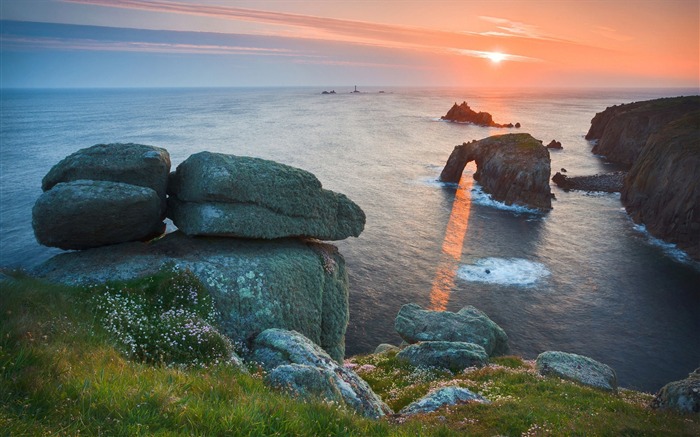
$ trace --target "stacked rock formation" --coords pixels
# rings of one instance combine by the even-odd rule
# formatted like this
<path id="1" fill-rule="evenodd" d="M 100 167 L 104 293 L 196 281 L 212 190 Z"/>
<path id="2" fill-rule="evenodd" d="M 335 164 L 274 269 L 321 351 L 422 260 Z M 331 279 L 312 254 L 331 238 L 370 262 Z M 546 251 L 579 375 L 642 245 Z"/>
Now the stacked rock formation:
<path id="1" fill-rule="evenodd" d="M 359 236 L 364 227 L 365 215 L 361 209 L 344 195 L 323 189 L 317 178 L 309 172 L 268 160 L 206 152 L 201 152 L 191 156 L 177 167 L 176 171 L 171 175 L 169 187 L 169 216 L 182 232 L 190 235 L 225 236 L 266 239 L 303 236 L 326 240 L 340 240 L 352 236 Z"/>
<path id="2" fill-rule="evenodd" d="M 495 123 L 491 114 L 487 112 L 477 112 L 471 109 L 466 102 L 462 102 L 459 106 L 456 102 L 453 106 L 441 119 L 443 120 L 473 124 L 486 127 L 509 128 L 520 127 L 520 123 L 512 124 L 513 123 L 503 124 Z"/>
<path id="3" fill-rule="evenodd" d="M 165 229 L 163 221 L 165 213 L 167 180 L 170 167 L 169 153 L 164 149 L 138 144 L 100 144 L 77 152 L 67 157 L 53 167 L 42 181 L 43 193 L 36 202 L 32 214 L 32 222 L 36 237 L 41 244 L 67 249 L 83 249 L 124 242 L 150 239 L 163 233 Z"/>
<path id="4" fill-rule="evenodd" d="M 550 210 L 552 196 L 549 184 L 551 169 L 549 152 L 542 142 L 525 133 L 494 136 L 456 146 L 450 156 L 440 176 L 440 181 L 458 183 L 466 164 L 472 160 L 476 161 L 477 171 L 473 178 L 496 200 L 542 210 Z"/>

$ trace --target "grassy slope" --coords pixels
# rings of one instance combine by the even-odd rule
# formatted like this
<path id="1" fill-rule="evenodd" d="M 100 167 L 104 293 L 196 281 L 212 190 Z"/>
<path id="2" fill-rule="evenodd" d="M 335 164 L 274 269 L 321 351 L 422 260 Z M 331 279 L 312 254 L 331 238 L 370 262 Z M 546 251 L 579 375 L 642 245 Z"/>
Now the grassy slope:
<path id="1" fill-rule="evenodd" d="M 388 403 L 397 410 L 421 396 L 430 388 L 454 382 L 481 392 L 496 402 L 491 405 L 461 405 L 414 419 L 394 418 L 380 422 L 361 418 L 342 407 L 321 402 L 301 402 L 266 389 L 259 373 L 246 374 L 227 364 L 190 367 L 182 367 L 144 364 L 128 359 L 112 336 L 98 325 L 89 297 L 93 290 L 57 286 L 21 277 L 18 281 L 0 283 L 0 434 L 17 435 L 303 435 L 483 435 L 505 434 L 554 435 L 700 435 L 700 420 L 696 417 L 651 411 L 644 407 L 650 396 L 631 392 L 615 396 L 556 379 L 544 379 L 534 374 L 528 364 L 517 358 L 501 359 L 498 365 L 457 375 L 416 370 L 396 363 L 392 355 L 356 357 L 359 372 Z"/>

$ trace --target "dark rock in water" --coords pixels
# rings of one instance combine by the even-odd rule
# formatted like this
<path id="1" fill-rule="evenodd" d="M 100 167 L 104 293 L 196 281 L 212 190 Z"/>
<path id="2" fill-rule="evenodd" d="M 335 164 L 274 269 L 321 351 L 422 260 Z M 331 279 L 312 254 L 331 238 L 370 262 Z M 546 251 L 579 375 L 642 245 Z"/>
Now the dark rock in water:
<path id="1" fill-rule="evenodd" d="M 465 166 L 472 160 L 476 161 L 477 171 L 474 177 L 480 184 L 495 200 L 542 210 L 551 210 L 551 193 L 549 185 L 550 171 L 550 152 L 536 139 L 527 133 L 492 136 L 481 140 L 463 144 L 454 148 L 440 176 L 440 181 L 458 183 Z"/>
<path id="2" fill-rule="evenodd" d="M 650 135 L 639 156 L 625 178 L 621 194 L 621 200 L 633 220 L 644 225 L 651 235 L 677 245 L 681 249 L 685 251 L 693 258 L 700 261 L 700 109 L 668 124 L 657 132 Z"/>
<path id="3" fill-rule="evenodd" d="M 167 266 L 191 270 L 212 296 L 221 319 L 221 331 L 235 342 L 246 343 L 264 330 L 270 328 L 282 328 L 298 331 L 320 346 L 333 358 L 340 361 L 344 356 L 344 337 L 348 321 L 348 280 L 344 260 L 334 246 L 291 239 L 268 241 L 221 238 L 190 238 L 180 232 L 175 232 L 150 243 L 129 243 L 57 255 L 30 271 L 32 275 L 56 282 L 71 284 L 102 283 L 112 280 L 128 280 L 154 274 Z"/>
<path id="4" fill-rule="evenodd" d="M 396 355 L 397 360 L 407 361 L 412 365 L 418 367 L 432 367 L 445 369 L 457 372 L 469 367 L 481 367 L 488 363 L 488 356 L 485 349 L 481 346 L 473 343 L 445 341 L 426 341 L 410 345 Z"/>
<path id="5" fill-rule="evenodd" d="M 484 348 L 489 356 L 502 355 L 509 353 L 508 338 L 505 332 L 484 313 L 472 306 L 466 306 L 458 312 L 423 310 L 418 304 L 406 304 L 400 310 L 395 320 L 395 329 L 402 338 L 409 343 L 432 341 L 463 342 L 474 343 Z"/>
<path id="6" fill-rule="evenodd" d="M 651 135 L 659 131 L 669 123 L 684 117 L 690 113 L 700 109 L 700 96 L 688 96 L 686 97 L 666 98 L 632 103 L 609 107 L 602 112 L 596 114 L 592 120 L 590 128 L 585 138 L 589 140 L 598 139 L 597 143 L 593 148 L 592 153 L 603 155 L 610 161 L 630 167 L 634 164 Z"/>
<path id="7" fill-rule="evenodd" d="M 561 172 L 564 173 L 568 172 L 567 171 L 565 168 L 561 168 Z"/>
<path id="8" fill-rule="evenodd" d="M 514 126 L 516 128 L 520 128 L 521 126 L 522 125 L 518 122 L 516 122 Z"/>
<path id="9" fill-rule="evenodd" d="M 428 394 L 405 407 L 398 414 L 405 415 L 422 414 L 435 411 L 442 407 L 473 402 L 489 404 L 489 400 L 478 394 L 474 393 L 468 389 L 456 386 L 451 387 L 444 387 L 432 390 Z"/>
<path id="10" fill-rule="evenodd" d="M 39 197 L 32 210 L 32 223 L 37 241 L 41 244 L 64 249 L 84 249 L 132 241 L 146 240 L 162 234 L 165 230 L 165 226 L 161 219 L 161 202 L 157 193 L 151 188 L 116 182 L 85 180 L 57 183 Z"/>
<path id="11" fill-rule="evenodd" d="M 700 413 L 700 368 L 698 368 L 685 379 L 667 384 L 658 391 L 652 401 L 650 407 L 658 409 L 668 409 L 683 413 Z"/>
<path id="12" fill-rule="evenodd" d="M 272 161 L 262 159 L 207 152 L 201 152 L 191 156 L 177 167 L 176 171 L 171 174 L 168 190 L 171 197 L 169 203 L 169 216 L 182 231 L 190 235 L 229 236 L 269 239 L 296 236 L 312 237 L 324 240 L 338 240 L 353 236 L 359 236 L 364 228 L 365 214 L 358 206 L 344 195 L 323 189 L 317 178 L 309 172 Z"/>
<path id="13" fill-rule="evenodd" d="M 550 149 L 563 149 L 561 142 L 554 140 L 552 140 L 546 147 Z"/>
<path id="14" fill-rule="evenodd" d="M 114 143 L 116 144 L 100 144 L 80 150 L 70 155 L 52 167 L 42 181 L 42 190 L 47 191 L 58 183 L 79 180 L 96 180 L 118 182 L 150 188 L 157 193 L 162 203 L 162 213 L 165 213 L 166 192 L 171 163 L 168 151 L 158 147 L 131 143 L 127 144 Z"/>
<path id="15" fill-rule="evenodd" d="M 495 123 L 493 120 L 492 115 L 487 112 L 476 112 L 470 108 L 466 102 L 464 102 L 458 106 L 456 102 L 451 109 L 443 116 L 440 118 L 443 120 L 459 122 L 466 122 L 481 126 L 490 127 L 496 127 L 500 128 L 507 127 L 513 127 L 512 123 L 506 125 Z"/>
<path id="16" fill-rule="evenodd" d="M 617 391 L 617 380 L 616 373 L 611 367 L 585 356 L 570 353 L 555 351 L 548 351 L 542 353 L 537 357 L 535 366 L 538 372 L 544 376 L 553 375 L 562 378 L 575 381 L 582 384 L 610 391 Z"/>
<path id="17" fill-rule="evenodd" d="M 590 176 L 579 176 L 569 177 L 558 172 L 552 177 L 552 181 L 565 191 L 574 190 L 594 192 L 609 192 L 607 193 L 619 192 L 622 190 L 624 177 L 627 173 L 623 171 L 614 172 Z"/>
<path id="18" fill-rule="evenodd" d="M 314 375 L 310 372 L 304 371 L 303 377 L 299 375 L 294 377 L 295 382 L 304 385 L 303 390 L 312 391 L 326 387 L 327 383 L 325 379 L 330 378 L 332 386 L 332 392 L 339 392 L 344 402 L 364 416 L 377 418 L 392 413 L 391 409 L 375 394 L 368 384 L 352 371 L 338 364 L 325 352 L 307 338 L 297 332 L 279 329 L 268 329 L 259 334 L 254 340 L 252 358 L 259 363 L 266 369 L 273 371 L 280 366 L 296 364 L 313 367 L 319 369 L 317 375 L 325 381 L 317 381 L 306 379 Z"/>

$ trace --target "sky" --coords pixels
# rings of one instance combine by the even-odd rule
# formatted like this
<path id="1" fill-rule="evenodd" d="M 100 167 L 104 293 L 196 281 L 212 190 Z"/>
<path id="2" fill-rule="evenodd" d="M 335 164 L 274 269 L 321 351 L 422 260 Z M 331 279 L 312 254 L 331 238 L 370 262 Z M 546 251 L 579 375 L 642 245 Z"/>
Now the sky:
<path id="1" fill-rule="evenodd" d="M 228 0 L 0 0 L 0 88 L 291 86 L 443 86 L 482 87 L 700 87 L 700 0 L 497 0 L 483 1 L 461 0 L 238 1 Z"/>

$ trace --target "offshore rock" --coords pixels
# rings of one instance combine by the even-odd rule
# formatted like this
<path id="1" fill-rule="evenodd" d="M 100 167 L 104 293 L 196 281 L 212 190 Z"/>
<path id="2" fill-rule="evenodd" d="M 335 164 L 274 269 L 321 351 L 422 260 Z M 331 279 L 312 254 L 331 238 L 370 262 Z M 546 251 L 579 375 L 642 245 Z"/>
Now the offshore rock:
<path id="1" fill-rule="evenodd" d="M 609 366 L 587 357 L 571 353 L 555 351 L 547 351 L 542 353 L 537 357 L 535 365 L 536 370 L 543 376 L 547 376 L 551 375 L 578 382 L 585 385 L 610 391 L 617 391 L 617 379 L 615 371 Z"/>
<path id="2" fill-rule="evenodd" d="M 262 332 L 254 339 L 252 358 L 267 370 L 272 371 L 280 366 L 296 364 L 318 368 L 321 379 L 330 376 L 334 388 L 341 394 L 343 401 L 363 416 L 377 418 L 392 413 L 391 409 L 375 394 L 368 384 L 354 372 L 340 365 L 325 352 L 315 344 L 298 332 L 279 329 L 269 329 Z M 303 390 L 315 390 L 315 387 L 323 387 L 326 383 L 315 381 L 308 381 L 308 386 L 304 386 Z M 303 378 L 299 377 L 294 380 L 303 384 Z M 311 372 L 306 372 L 306 376 L 311 376 Z"/>
<path id="3" fill-rule="evenodd" d="M 685 97 L 665 98 L 613 106 L 595 115 L 591 122 L 591 126 L 585 138 L 589 140 L 598 140 L 592 151 L 596 154 L 603 155 L 610 161 L 630 167 L 635 163 L 652 133 L 658 132 L 668 124 L 700 109 L 700 96 L 687 96 Z"/>
<path id="4" fill-rule="evenodd" d="M 553 140 L 549 143 L 548 143 L 546 147 L 550 149 L 563 149 L 561 142 L 554 140 Z"/>
<path id="5" fill-rule="evenodd" d="M 452 108 L 443 116 L 440 118 L 443 120 L 459 122 L 466 122 L 485 127 L 496 127 L 500 128 L 507 127 L 514 127 L 513 123 L 505 124 L 499 124 L 494 122 L 491 114 L 487 112 L 477 112 L 471 109 L 467 103 L 463 102 L 459 105 L 455 102 Z M 519 122 L 516 126 L 519 127 Z"/>
<path id="6" fill-rule="evenodd" d="M 168 190 L 170 197 L 168 215 L 181 230 L 189 235 L 228 236 L 267 239 L 302 236 L 328 240 L 338 240 L 353 236 L 359 236 L 364 228 L 365 215 L 361 208 L 345 196 L 322 188 L 321 184 L 314 175 L 303 170 L 268 160 L 207 152 L 202 152 L 190 156 L 171 174 Z"/>
<path id="7" fill-rule="evenodd" d="M 675 410 L 682 413 L 700 413 L 700 368 L 698 368 L 685 379 L 669 383 L 660 389 L 655 396 L 651 403 L 651 408 Z"/>
<path id="8" fill-rule="evenodd" d="M 64 249 L 84 249 L 132 241 L 145 240 L 156 237 L 164 232 L 165 226 L 161 219 L 161 202 L 157 193 L 151 188 L 116 182 L 85 180 L 57 183 L 39 197 L 32 210 L 32 224 L 37 241 L 41 244 Z"/>
<path id="9" fill-rule="evenodd" d="M 68 156 L 52 167 L 42 181 L 42 190 L 46 192 L 60 182 L 68 182 L 78 180 L 96 180 L 118 182 L 149 188 L 155 191 L 162 203 L 162 213 L 165 213 L 167 184 L 171 165 L 169 154 L 165 149 L 152 146 L 131 143 L 125 144 L 116 143 L 112 144 L 100 144 L 87 148 L 82 149 Z"/>
<path id="10" fill-rule="evenodd" d="M 628 172 L 621 171 L 613 172 L 589 176 L 575 176 L 571 177 L 558 172 L 552 177 L 552 181 L 565 191 L 572 190 L 576 190 L 594 192 L 609 192 L 607 193 L 619 192 L 622 190 L 624 177 Z"/>
<path id="11" fill-rule="evenodd" d="M 650 135 L 639 156 L 626 176 L 621 194 L 621 200 L 633 220 L 644 225 L 651 235 L 677 245 L 681 249 L 685 251 L 693 258 L 700 261 L 700 109 L 669 123 L 657 132 Z"/>
<path id="12" fill-rule="evenodd" d="M 440 181 L 455 183 L 459 182 L 466 164 L 472 160 L 476 162 L 477 170 L 473 177 L 495 200 L 504 202 L 509 205 L 514 204 L 542 210 L 550 210 L 552 196 L 549 183 L 551 169 L 549 151 L 537 140 L 527 133 L 494 136 L 456 146 L 450 156 L 440 176 Z"/>
<path id="13" fill-rule="evenodd" d="M 444 387 L 432 390 L 428 394 L 405 407 L 398 413 L 402 415 L 408 415 L 428 413 L 435 411 L 444 406 L 448 406 L 473 402 L 489 404 L 489 400 L 478 394 L 472 392 L 465 388 L 455 386 L 451 387 Z"/>
<path id="14" fill-rule="evenodd" d="M 466 306 L 457 312 L 424 310 L 419 305 L 411 303 L 403 306 L 400 310 L 395 320 L 395 329 L 402 339 L 409 343 L 414 343 L 424 341 L 438 341 L 474 343 L 484 348 L 489 356 L 506 355 L 509 351 L 508 338 L 504 330 L 494 322 L 484 313 L 472 306 Z"/>
<path id="15" fill-rule="evenodd" d="M 281 328 L 299 331 L 325 350 L 336 361 L 344 358 L 344 337 L 348 321 L 348 280 L 344 260 L 335 247 L 327 244 L 306 242 L 294 239 L 264 241 L 218 238 L 190 238 L 180 232 L 175 232 L 150 243 L 129 243 L 57 255 L 32 270 L 30 274 L 55 282 L 70 284 L 102 283 L 113 280 L 120 281 L 151 275 L 169 266 L 192 271 L 201 281 L 210 294 L 221 317 L 221 331 L 235 342 L 246 344 L 267 328 Z"/>
<path id="16" fill-rule="evenodd" d="M 396 359 L 402 361 L 407 361 L 412 365 L 418 367 L 431 367 L 445 369 L 455 372 L 460 371 L 468 367 L 482 367 L 488 363 L 488 356 L 485 350 L 482 346 L 476 344 L 463 342 L 439 341 L 426 341 L 413 344 L 408 346 L 396 355 Z"/>

